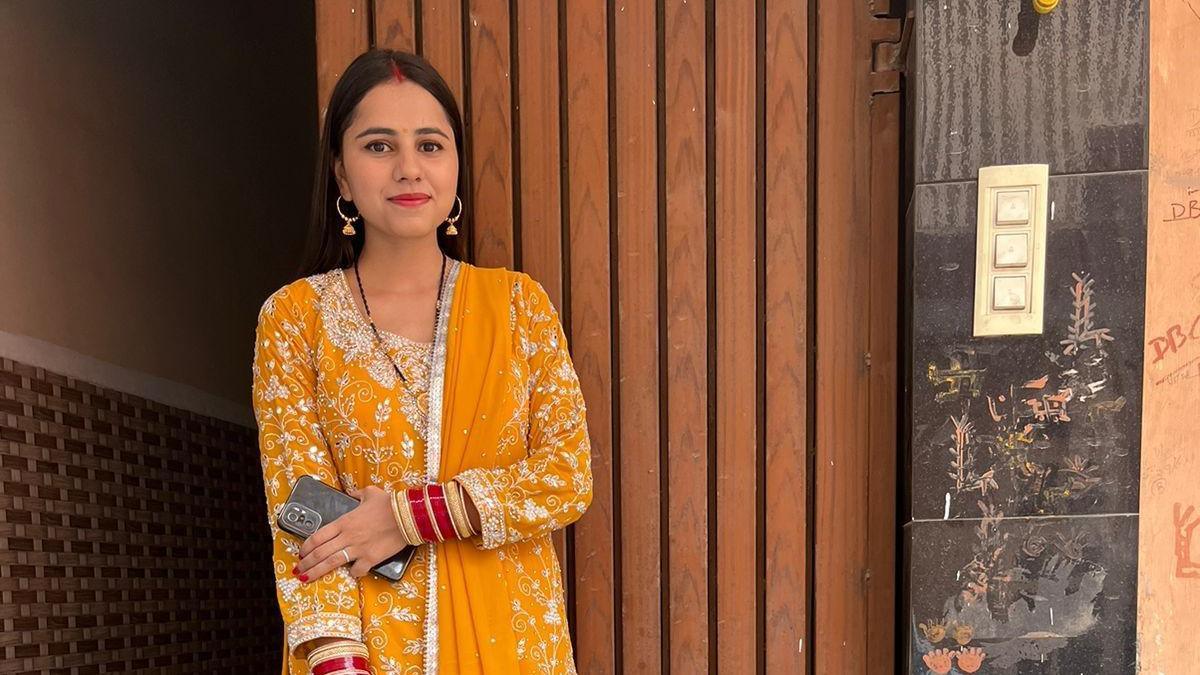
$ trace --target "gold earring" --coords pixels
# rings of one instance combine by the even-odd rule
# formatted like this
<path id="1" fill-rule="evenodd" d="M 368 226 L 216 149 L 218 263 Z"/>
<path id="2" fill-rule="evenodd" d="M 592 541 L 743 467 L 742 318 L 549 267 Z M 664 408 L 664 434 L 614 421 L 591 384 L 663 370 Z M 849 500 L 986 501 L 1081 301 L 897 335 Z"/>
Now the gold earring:
<path id="1" fill-rule="evenodd" d="M 456 194 L 456 202 L 458 206 L 458 213 L 452 217 L 448 217 L 445 221 L 449 224 L 446 229 L 446 234 L 450 236 L 455 236 L 458 234 L 458 230 L 455 225 L 457 221 L 461 218 L 463 211 L 463 205 L 461 200 Z"/>
<path id="2" fill-rule="evenodd" d="M 345 223 L 342 229 L 342 234 L 346 236 L 352 236 L 356 234 L 356 230 L 353 225 L 353 223 L 359 220 L 361 216 L 350 217 L 344 214 L 341 205 L 342 199 L 340 194 L 335 201 L 335 207 L 339 216 L 345 221 Z"/>

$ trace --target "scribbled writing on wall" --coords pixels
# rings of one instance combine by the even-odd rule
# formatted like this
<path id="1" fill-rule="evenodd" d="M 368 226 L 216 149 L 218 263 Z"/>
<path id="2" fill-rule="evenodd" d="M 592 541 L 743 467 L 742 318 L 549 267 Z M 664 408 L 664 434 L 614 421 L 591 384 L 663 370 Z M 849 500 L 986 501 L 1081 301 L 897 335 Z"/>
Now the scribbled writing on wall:
<path id="1" fill-rule="evenodd" d="M 1067 329 L 1067 338 L 1059 343 L 1064 345 L 1063 354 L 1074 356 L 1089 345 L 1100 350 L 1105 342 L 1114 340 L 1108 329 L 1097 327 L 1095 323 L 1094 279 L 1087 275 L 1072 274 L 1075 285 L 1072 288 L 1073 299 L 1072 304 L 1073 309 L 1072 320 Z"/>
<path id="2" fill-rule="evenodd" d="M 1148 351 L 1153 352 L 1152 365 L 1160 362 L 1166 357 L 1176 355 L 1184 345 L 1191 341 L 1200 341 L 1200 312 L 1184 321 L 1170 326 L 1165 332 L 1150 338 L 1147 343 Z"/>
<path id="3" fill-rule="evenodd" d="M 969 357 L 970 351 L 949 353 L 949 368 L 941 369 L 934 364 L 929 364 L 927 371 L 927 377 L 934 386 L 945 385 L 945 389 L 935 394 L 935 400 L 940 403 L 954 398 L 962 394 L 966 394 L 972 397 L 977 397 L 980 392 L 980 382 L 984 371 L 980 369 L 963 368 L 963 361 Z"/>
<path id="4" fill-rule="evenodd" d="M 1087 273 L 1072 274 L 1072 313 L 1065 325 L 1058 352 L 1045 352 L 1042 371 L 1029 377 L 1005 376 L 1008 381 L 985 380 L 993 371 L 975 347 L 959 345 L 947 349 L 947 365 L 928 363 L 927 378 L 935 387 L 934 402 L 952 410 L 945 412 L 945 435 L 933 441 L 949 459 L 946 474 L 952 481 L 950 491 L 954 517 L 971 516 L 980 496 L 1005 513 L 1024 515 L 1044 515 L 1077 512 L 1072 507 L 1094 498 L 1091 493 L 1107 481 L 1101 469 L 1109 455 L 1127 455 L 1122 430 L 1115 420 L 1125 407 L 1126 399 L 1110 387 L 1113 376 L 1108 361 L 1117 337 L 1100 319 L 1094 279 Z M 1067 426 L 1079 423 L 1087 425 L 1073 433 L 1091 436 L 1085 444 L 1067 442 Z"/>
<path id="5" fill-rule="evenodd" d="M 1037 343 L 1047 347 L 1037 359 L 1009 360 L 1003 348 L 980 342 L 948 345 L 942 351 L 944 360 L 924 363 L 930 399 L 923 409 L 940 416 L 940 425 L 923 436 L 931 457 L 942 457 L 940 476 L 947 501 L 946 518 L 974 518 L 971 558 L 956 571 L 957 591 L 943 602 L 942 614 L 914 624 L 914 638 L 924 667 L 931 673 L 977 672 L 985 661 L 1001 671 L 1028 659 L 1041 660 L 1092 629 L 1098 621 L 1097 603 L 1107 574 L 1101 559 L 1106 545 L 1087 525 L 1056 519 L 1008 522 L 1006 518 L 1087 513 L 1105 493 L 1117 493 L 1112 460 L 1129 455 L 1132 442 L 1125 417 L 1135 413 L 1120 385 L 1116 355 L 1128 342 L 1105 322 L 1098 284 L 1091 274 L 1082 271 L 1071 274 L 1071 283 L 1049 292 L 1069 293 L 1070 313 L 1047 325 L 1058 326 Z"/>
<path id="6" fill-rule="evenodd" d="M 1173 384 L 1185 381 L 1200 378 L 1200 356 L 1196 356 L 1183 363 L 1165 375 L 1154 380 L 1154 385 Z"/>
<path id="7" fill-rule="evenodd" d="M 1181 200 L 1171 202 L 1169 206 L 1170 210 L 1170 216 L 1163 219 L 1163 223 L 1169 223 L 1183 221 L 1191 221 L 1200 220 L 1200 188 L 1193 187 L 1186 189 L 1186 196 Z"/>
<path id="8" fill-rule="evenodd" d="M 1200 515 L 1195 515 L 1195 507 L 1191 505 L 1184 509 L 1182 503 L 1174 503 L 1175 546 L 1175 554 L 1176 562 L 1175 575 L 1180 578 L 1193 578 L 1200 579 L 1200 561 L 1193 557 L 1192 550 L 1193 534 L 1200 522 Z"/>
<path id="9" fill-rule="evenodd" d="M 1104 560 L 1105 536 L 1090 529 L 1091 524 L 1073 523 L 1068 519 L 1006 521 L 1002 512 L 990 509 L 974 528 L 975 540 L 972 559 L 955 573 L 961 584 L 960 592 L 944 599 L 938 617 L 912 622 L 912 638 L 916 654 L 929 673 L 975 673 L 987 662 L 990 672 L 1008 672 L 1023 662 L 1045 663 L 1047 657 L 1099 626 L 1103 617 L 1096 610 L 1110 572 Z"/>

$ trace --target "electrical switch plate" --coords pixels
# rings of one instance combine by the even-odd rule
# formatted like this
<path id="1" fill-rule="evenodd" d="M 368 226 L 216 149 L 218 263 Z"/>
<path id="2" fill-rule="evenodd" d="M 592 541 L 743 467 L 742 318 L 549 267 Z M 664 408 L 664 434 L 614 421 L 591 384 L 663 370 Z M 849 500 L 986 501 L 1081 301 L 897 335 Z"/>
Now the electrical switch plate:
<path id="1" fill-rule="evenodd" d="M 996 225 L 1016 225 L 1028 223 L 1030 210 L 1030 191 L 1025 189 L 1020 190 L 1000 191 L 995 194 Z"/>
<path id="2" fill-rule="evenodd" d="M 1049 166 L 1044 164 L 983 167 L 979 169 L 978 192 L 974 332 L 976 336 L 1024 335 L 1042 333 Z"/>
<path id="3" fill-rule="evenodd" d="M 1021 268 L 1028 265 L 1028 251 L 1029 237 L 1026 232 L 1019 233 L 997 234 L 995 244 L 995 268 Z"/>
<path id="4" fill-rule="evenodd" d="M 1026 293 L 1026 281 L 1024 277 L 1017 276 L 1015 277 L 995 277 L 993 281 L 993 296 L 992 307 L 999 310 L 1022 310 L 1027 306 Z"/>

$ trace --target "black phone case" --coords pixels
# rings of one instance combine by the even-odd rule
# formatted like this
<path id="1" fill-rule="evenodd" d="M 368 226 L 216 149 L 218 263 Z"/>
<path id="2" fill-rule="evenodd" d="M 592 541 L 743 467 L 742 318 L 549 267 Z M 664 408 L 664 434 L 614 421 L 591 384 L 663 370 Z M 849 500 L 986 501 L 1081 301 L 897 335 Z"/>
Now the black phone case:
<path id="1" fill-rule="evenodd" d="M 355 508 L 360 501 L 309 475 L 304 475 L 297 480 L 287 500 L 283 506 L 277 521 L 278 528 L 305 540 L 320 528 Z M 407 546 L 395 555 L 373 567 L 371 571 L 391 581 L 396 581 L 400 579 L 416 551 L 415 547 Z"/>

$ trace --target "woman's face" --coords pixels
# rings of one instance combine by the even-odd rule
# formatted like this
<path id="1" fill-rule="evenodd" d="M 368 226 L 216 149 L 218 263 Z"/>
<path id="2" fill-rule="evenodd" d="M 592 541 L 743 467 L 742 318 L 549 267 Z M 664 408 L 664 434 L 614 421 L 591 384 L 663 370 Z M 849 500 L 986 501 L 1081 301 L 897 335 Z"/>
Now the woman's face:
<path id="1" fill-rule="evenodd" d="M 389 81 L 372 88 L 359 103 L 342 138 L 342 156 L 334 161 L 334 170 L 342 198 L 353 202 L 369 230 L 381 231 L 386 236 L 417 238 L 429 237 L 454 209 L 459 167 L 456 143 L 448 115 L 431 93 L 415 83 Z M 348 215 L 353 215 L 353 208 L 343 208 Z"/>

